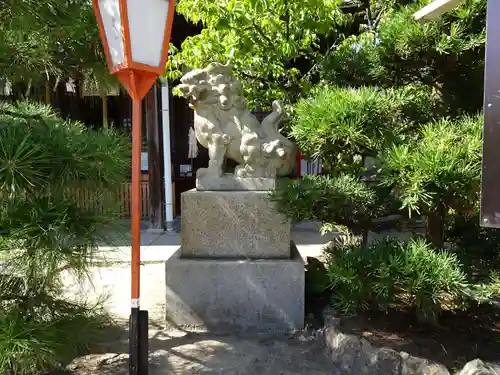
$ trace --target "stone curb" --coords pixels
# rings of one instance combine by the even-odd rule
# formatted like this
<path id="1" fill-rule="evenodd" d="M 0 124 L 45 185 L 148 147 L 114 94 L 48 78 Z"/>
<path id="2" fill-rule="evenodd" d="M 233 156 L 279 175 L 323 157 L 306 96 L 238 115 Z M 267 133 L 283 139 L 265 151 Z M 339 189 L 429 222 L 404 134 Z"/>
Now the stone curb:
<path id="1" fill-rule="evenodd" d="M 442 365 L 428 360 L 412 356 L 405 352 L 398 353 L 394 350 L 387 348 L 377 348 L 371 345 L 367 340 L 339 332 L 336 327 L 329 326 L 323 329 L 320 333 L 320 339 L 326 350 L 328 357 L 332 360 L 333 364 L 341 370 L 343 374 L 348 375 L 450 375 L 449 371 Z"/>
<path id="2" fill-rule="evenodd" d="M 422 358 L 412 356 L 405 352 L 398 352 L 389 348 L 378 348 L 373 346 L 366 340 L 353 335 L 345 334 L 339 331 L 340 319 L 333 316 L 328 307 L 324 313 L 325 327 L 317 332 L 316 336 L 324 347 L 327 355 L 341 372 L 342 375 L 451 375 L 444 365 Z M 456 375 L 500 375 L 500 364 L 486 363 L 477 359 L 468 363 Z"/>

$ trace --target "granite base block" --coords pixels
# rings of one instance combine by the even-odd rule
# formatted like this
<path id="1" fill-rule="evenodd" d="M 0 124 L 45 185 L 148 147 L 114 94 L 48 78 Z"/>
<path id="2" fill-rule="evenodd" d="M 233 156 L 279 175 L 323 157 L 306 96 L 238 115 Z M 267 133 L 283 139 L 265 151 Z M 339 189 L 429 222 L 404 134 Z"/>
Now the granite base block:
<path id="1" fill-rule="evenodd" d="M 290 237 L 291 225 L 289 220 L 275 210 L 274 203 L 269 200 L 269 193 L 264 191 L 198 191 L 194 189 L 181 194 L 182 211 L 181 222 L 181 249 L 183 257 L 204 258 L 268 258 L 273 259 L 277 258 L 290 259 Z"/>
<path id="2" fill-rule="evenodd" d="M 295 247 L 292 259 L 287 260 L 279 259 L 275 260 L 189 259 L 180 258 L 180 250 L 166 263 L 166 296 L 167 322 L 169 326 L 182 327 L 199 327 L 214 332 L 238 331 L 281 332 L 304 328 L 305 289 L 305 276 L 304 263 Z"/>
<path id="3" fill-rule="evenodd" d="M 276 188 L 276 178 L 243 178 L 237 177 L 233 174 L 226 174 L 220 177 L 216 176 L 206 175 L 205 170 L 204 168 L 198 169 L 196 181 L 196 189 L 200 191 L 268 191 Z"/>

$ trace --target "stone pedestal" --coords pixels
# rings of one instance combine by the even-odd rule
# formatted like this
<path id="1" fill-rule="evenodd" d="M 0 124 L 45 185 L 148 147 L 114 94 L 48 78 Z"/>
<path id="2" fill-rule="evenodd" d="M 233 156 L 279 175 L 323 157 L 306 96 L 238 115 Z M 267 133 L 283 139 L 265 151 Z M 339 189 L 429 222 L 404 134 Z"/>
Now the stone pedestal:
<path id="1" fill-rule="evenodd" d="M 172 326 L 200 326 L 212 331 L 242 330 L 273 331 L 282 331 L 304 328 L 304 286 L 305 282 L 304 263 L 295 246 L 290 240 L 290 222 L 274 211 L 266 191 L 200 191 L 192 190 L 182 194 L 181 247 L 166 265 L 167 305 L 167 321 Z"/>
<path id="2" fill-rule="evenodd" d="M 251 259 L 274 258 L 290 259 L 290 236 L 291 226 L 289 220 L 274 210 L 267 191 L 202 191 L 190 190 L 181 195 L 182 214 L 181 219 L 181 248 L 183 257 L 204 258 L 242 258 Z"/>

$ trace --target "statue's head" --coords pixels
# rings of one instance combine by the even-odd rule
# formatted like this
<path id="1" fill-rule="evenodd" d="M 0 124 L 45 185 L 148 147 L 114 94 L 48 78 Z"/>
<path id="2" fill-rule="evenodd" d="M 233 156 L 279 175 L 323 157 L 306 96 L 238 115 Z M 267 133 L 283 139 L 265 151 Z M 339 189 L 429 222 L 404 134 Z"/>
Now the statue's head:
<path id="1" fill-rule="evenodd" d="M 176 87 L 181 93 L 183 97 L 189 100 L 190 108 L 196 109 L 205 106 L 212 106 L 217 105 L 223 110 L 228 110 L 234 107 L 240 108 L 245 106 L 245 102 L 242 93 L 242 87 L 239 81 L 233 76 L 230 64 L 211 63 L 207 68 L 194 70 L 188 73 L 181 78 L 181 84 Z"/>

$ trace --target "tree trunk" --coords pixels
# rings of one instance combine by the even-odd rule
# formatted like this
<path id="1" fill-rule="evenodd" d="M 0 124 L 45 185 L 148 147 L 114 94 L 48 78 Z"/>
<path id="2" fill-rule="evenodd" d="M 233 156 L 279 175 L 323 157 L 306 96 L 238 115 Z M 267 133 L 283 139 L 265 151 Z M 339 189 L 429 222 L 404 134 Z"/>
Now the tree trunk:
<path id="1" fill-rule="evenodd" d="M 431 212 L 427 214 L 427 223 L 426 228 L 427 236 L 429 240 L 435 247 L 439 249 L 443 248 L 444 244 L 444 225 L 445 217 L 444 208 L 440 206 L 436 210 Z"/>

